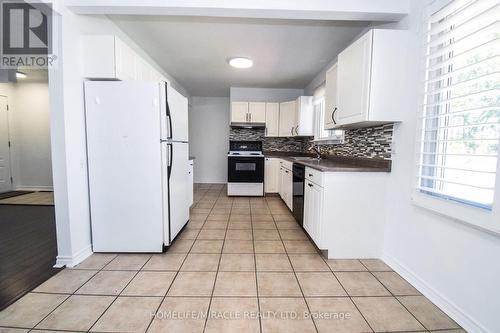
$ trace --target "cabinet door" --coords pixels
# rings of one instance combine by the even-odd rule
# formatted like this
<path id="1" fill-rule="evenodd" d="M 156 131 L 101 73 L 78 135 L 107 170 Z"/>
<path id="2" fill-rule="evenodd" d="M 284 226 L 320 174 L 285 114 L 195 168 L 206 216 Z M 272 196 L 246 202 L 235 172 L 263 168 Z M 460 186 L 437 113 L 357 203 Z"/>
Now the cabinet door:
<path id="1" fill-rule="evenodd" d="M 117 38 L 115 38 L 115 46 L 116 68 L 116 77 L 121 80 L 136 80 L 136 55 L 127 45 Z"/>
<path id="2" fill-rule="evenodd" d="M 325 97 L 324 125 L 324 129 L 330 129 L 334 128 L 335 124 L 334 117 L 336 116 L 335 114 L 338 107 L 337 100 L 338 102 L 337 89 L 338 84 L 337 81 L 337 63 L 328 70 L 326 74 Z"/>
<path id="3" fill-rule="evenodd" d="M 346 124 L 368 120 L 368 110 L 371 62 L 372 36 L 372 31 L 370 31 L 352 44 L 338 55 L 338 80 L 341 84 L 338 85 L 338 104 L 337 119 L 339 124 Z"/>
<path id="4" fill-rule="evenodd" d="M 284 194 L 285 188 L 284 183 L 285 185 L 285 178 L 284 180 L 285 174 L 284 169 L 281 165 L 279 168 L 279 194 L 281 199 L 284 200 Z"/>
<path id="5" fill-rule="evenodd" d="M 309 184 L 313 186 L 307 186 L 310 188 L 311 198 L 311 208 L 312 230 L 312 234 L 311 236 L 318 248 L 322 248 L 321 237 L 322 233 L 321 229 L 322 221 L 322 209 L 323 193 L 323 189 L 319 186 L 315 184 L 311 183 Z"/>
<path id="6" fill-rule="evenodd" d="M 295 113 L 296 115 L 296 101 L 292 101 L 288 102 L 280 103 L 279 131 L 279 137 L 287 137 L 294 136 L 294 130 L 296 126 Z"/>
<path id="7" fill-rule="evenodd" d="M 249 110 L 249 103 L 247 102 L 232 102 L 231 105 L 231 122 L 237 122 L 239 123 L 244 122 L 248 122 L 249 120 L 248 112 Z"/>
<path id="8" fill-rule="evenodd" d="M 296 109 L 294 121 L 295 121 L 294 136 L 314 136 L 314 123 L 313 100 L 313 96 L 300 96 L 296 101 Z"/>
<path id="9" fill-rule="evenodd" d="M 312 209 L 312 197 L 311 188 L 309 185 L 310 182 L 306 180 L 305 182 L 304 197 L 304 211 L 303 226 L 304 228 L 311 238 L 313 237 L 313 230 L 312 226 L 313 220 L 311 215 Z"/>
<path id="10" fill-rule="evenodd" d="M 266 103 L 262 102 L 250 102 L 249 105 L 249 116 L 250 122 L 255 123 L 265 123 L 266 119 Z"/>
<path id="11" fill-rule="evenodd" d="M 287 205 L 290 210 L 293 210 L 293 178 L 292 171 L 288 170 L 285 170 L 285 186 L 286 188 L 285 201 Z"/>
<path id="12" fill-rule="evenodd" d="M 279 174 L 280 169 L 278 161 L 276 158 L 265 158 L 265 178 L 264 182 L 265 188 L 265 193 L 278 193 L 279 185 L 278 187 L 280 172 Z"/>
<path id="13" fill-rule="evenodd" d="M 279 103 L 266 103 L 266 116 L 265 114 L 266 120 L 265 118 L 266 126 L 266 136 L 273 137 L 275 137 L 279 135 Z"/>

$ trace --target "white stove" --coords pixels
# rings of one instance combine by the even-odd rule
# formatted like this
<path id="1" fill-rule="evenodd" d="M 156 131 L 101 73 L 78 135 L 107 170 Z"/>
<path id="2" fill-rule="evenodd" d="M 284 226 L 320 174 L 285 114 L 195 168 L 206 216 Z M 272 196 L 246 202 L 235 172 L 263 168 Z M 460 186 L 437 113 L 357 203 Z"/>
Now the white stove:
<path id="1" fill-rule="evenodd" d="M 264 196 L 264 156 L 262 153 L 262 141 L 230 141 L 230 150 L 228 154 L 228 196 Z"/>
<path id="2" fill-rule="evenodd" d="M 242 156 L 259 157 L 264 157 L 264 156 L 261 151 L 230 151 L 228 154 L 228 156 Z"/>

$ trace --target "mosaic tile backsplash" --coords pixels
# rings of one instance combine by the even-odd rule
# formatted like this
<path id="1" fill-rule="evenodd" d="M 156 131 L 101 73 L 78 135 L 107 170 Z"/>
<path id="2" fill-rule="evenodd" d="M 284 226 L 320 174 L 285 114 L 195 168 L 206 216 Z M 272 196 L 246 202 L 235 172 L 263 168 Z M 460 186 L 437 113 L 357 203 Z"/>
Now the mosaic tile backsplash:
<path id="1" fill-rule="evenodd" d="M 391 159 L 391 149 L 393 130 L 393 123 L 379 126 L 366 128 L 345 130 L 345 138 L 343 144 L 327 145 L 322 145 L 321 150 L 323 154 L 356 157 L 384 159 Z M 230 128 L 230 140 L 263 140 L 263 150 L 270 151 L 308 152 L 311 145 L 310 141 L 313 137 L 289 138 L 274 138 L 264 137 L 264 128 L 258 128 L 248 129 L 242 128 Z"/>
<path id="2" fill-rule="evenodd" d="M 242 128 L 230 128 L 229 140 L 263 140 L 263 151 L 278 151 L 299 152 L 303 152 L 307 150 L 309 142 L 312 138 L 310 137 L 302 137 L 298 138 L 290 137 L 265 137 L 265 132 L 264 128 L 254 128 L 250 129 Z"/>

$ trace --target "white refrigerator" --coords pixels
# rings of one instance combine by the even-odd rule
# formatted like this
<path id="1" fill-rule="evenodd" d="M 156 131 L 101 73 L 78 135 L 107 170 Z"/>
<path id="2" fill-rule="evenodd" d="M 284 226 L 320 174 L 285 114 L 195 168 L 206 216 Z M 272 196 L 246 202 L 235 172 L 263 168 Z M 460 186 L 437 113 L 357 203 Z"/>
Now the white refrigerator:
<path id="1" fill-rule="evenodd" d="M 176 91 L 167 83 L 158 83 L 134 81 L 86 81 L 85 86 L 85 103 L 88 170 L 92 240 L 93 252 L 162 252 L 174 239 L 189 219 L 188 122 L 188 103 L 186 98 Z"/>

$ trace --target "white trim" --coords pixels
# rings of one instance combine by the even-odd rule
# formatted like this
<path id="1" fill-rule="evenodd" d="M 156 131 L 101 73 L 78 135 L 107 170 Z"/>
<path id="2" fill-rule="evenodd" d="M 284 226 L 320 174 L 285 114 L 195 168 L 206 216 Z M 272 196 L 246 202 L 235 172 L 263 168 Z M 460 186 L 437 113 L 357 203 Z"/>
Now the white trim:
<path id="1" fill-rule="evenodd" d="M 406 266 L 402 264 L 395 258 L 384 252 L 383 255 L 383 260 L 400 275 L 411 284 L 426 297 L 450 317 L 454 320 L 468 332 L 475 332 L 494 333 L 484 327 L 473 318 L 469 316 L 466 312 L 435 289 Z"/>
<path id="2" fill-rule="evenodd" d="M 414 190 L 411 197 L 411 202 L 415 205 L 433 212 L 434 213 L 453 219 L 455 221 L 467 224 L 480 230 L 488 232 L 496 236 L 500 236 L 500 224 L 498 218 L 498 209 L 494 206 L 498 206 L 498 204 L 494 205 L 493 210 L 490 211 L 485 209 L 475 207 L 462 203 L 431 196 L 427 194 L 421 193 L 417 190 Z"/>
<path id="3" fill-rule="evenodd" d="M 61 268 L 65 266 L 68 267 L 74 267 L 93 254 L 92 247 L 90 244 L 88 246 L 82 249 L 72 256 L 57 256 L 56 259 L 56 264 L 53 266 L 56 268 Z"/>
<path id="4" fill-rule="evenodd" d="M 15 190 L 20 191 L 53 191 L 53 186 L 29 186 L 17 185 L 19 186 L 15 186 Z"/>

